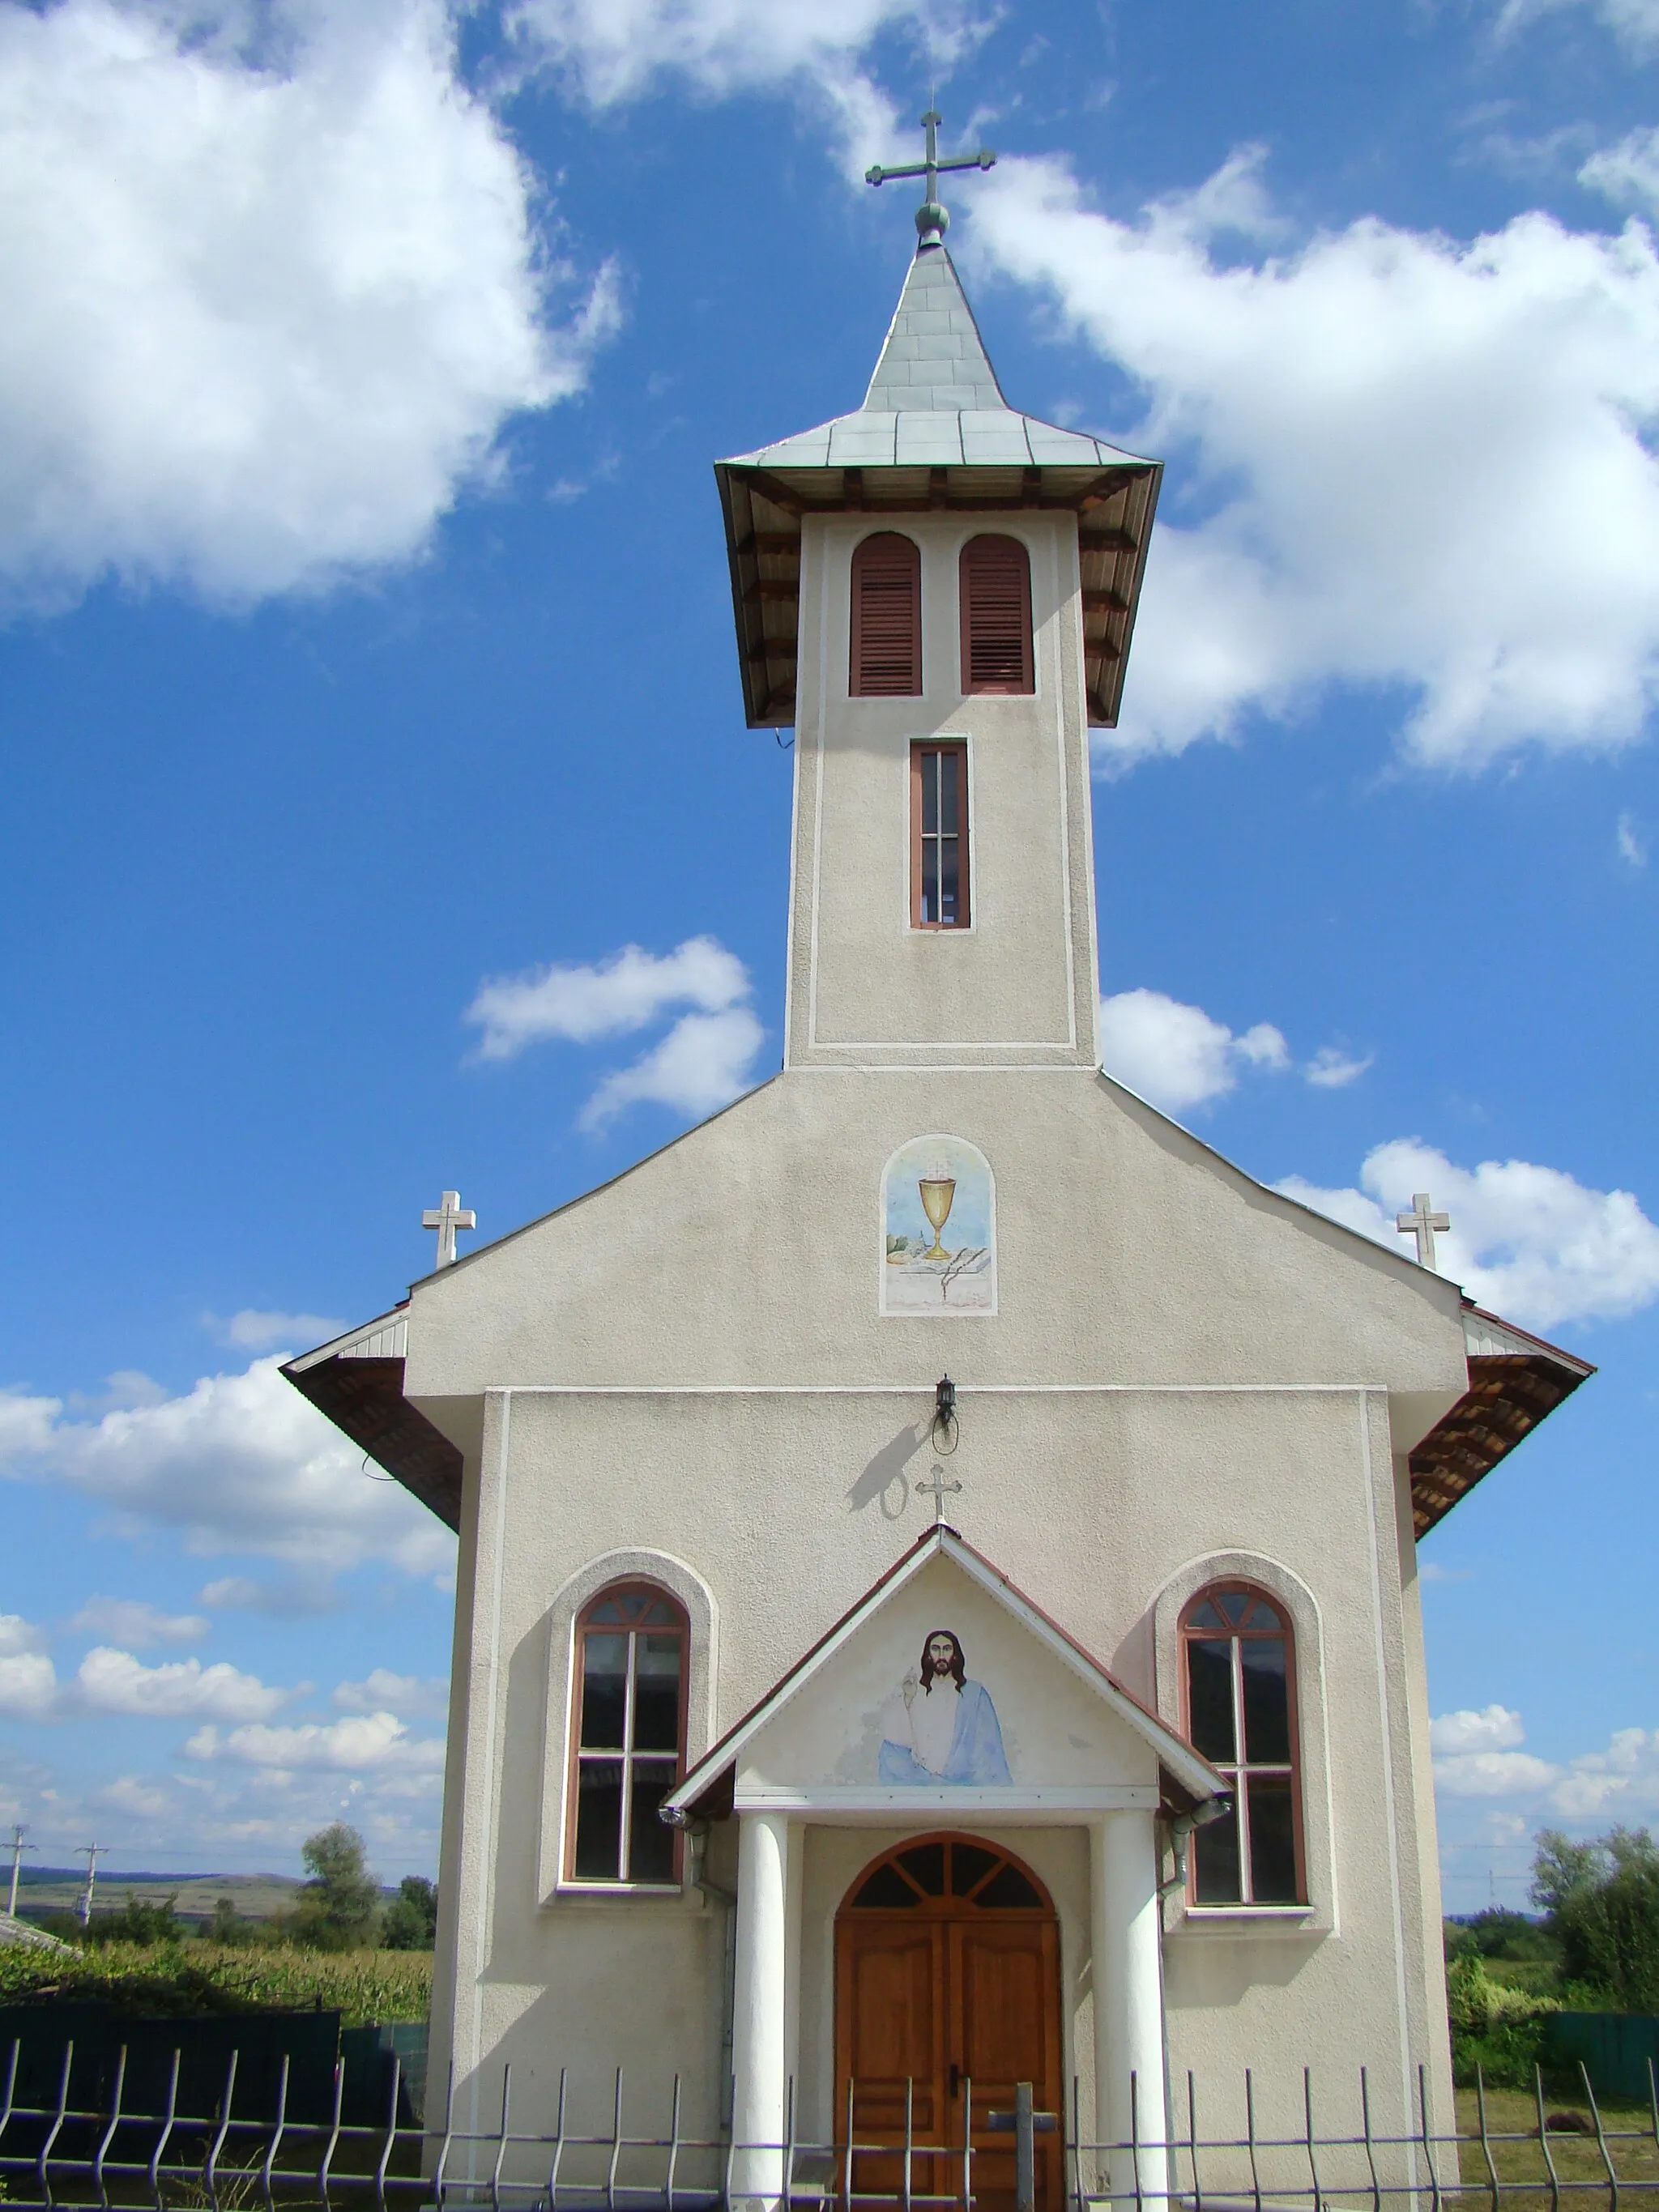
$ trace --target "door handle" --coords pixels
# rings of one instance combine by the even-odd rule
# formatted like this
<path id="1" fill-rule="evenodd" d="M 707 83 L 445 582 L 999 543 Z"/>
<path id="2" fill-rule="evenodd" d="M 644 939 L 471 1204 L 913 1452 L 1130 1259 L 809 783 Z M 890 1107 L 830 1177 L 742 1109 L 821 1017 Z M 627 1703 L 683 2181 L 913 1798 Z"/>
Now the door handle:
<path id="1" fill-rule="evenodd" d="M 951 2062 L 949 2068 L 949 2082 L 948 2094 L 951 2100 L 955 2100 L 960 2093 L 961 2074 L 959 2065 L 955 2062 Z"/>

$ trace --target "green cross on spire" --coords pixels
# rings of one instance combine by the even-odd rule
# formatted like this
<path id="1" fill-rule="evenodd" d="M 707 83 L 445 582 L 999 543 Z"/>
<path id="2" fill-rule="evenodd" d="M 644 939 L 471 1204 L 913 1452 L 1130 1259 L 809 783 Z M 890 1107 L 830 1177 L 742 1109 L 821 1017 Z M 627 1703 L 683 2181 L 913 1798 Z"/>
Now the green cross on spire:
<path id="1" fill-rule="evenodd" d="M 931 106 L 920 119 L 926 131 L 926 158 L 923 163 L 897 167 L 872 165 L 866 173 L 866 182 L 878 187 L 885 181 L 915 177 L 926 178 L 926 199 L 915 216 L 919 236 L 919 251 L 942 245 L 943 235 L 949 224 L 948 213 L 938 199 L 937 181 L 939 173 L 969 169 L 989 170 L 998 157 L 983 146 L 975 154 L 940 160 L 937 153 L 937 131 L 943 118 Z"/>

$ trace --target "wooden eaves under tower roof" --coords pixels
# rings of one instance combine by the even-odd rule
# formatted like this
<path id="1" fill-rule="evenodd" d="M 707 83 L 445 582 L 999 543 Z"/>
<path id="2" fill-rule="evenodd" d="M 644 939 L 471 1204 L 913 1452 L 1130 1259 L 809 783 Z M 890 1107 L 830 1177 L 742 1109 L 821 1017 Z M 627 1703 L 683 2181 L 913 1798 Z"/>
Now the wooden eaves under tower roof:
<path id="1" fill-rule="evenodd" d="M 816 428 L 714 465 L 725 515 L 747 721 L 757 727 L 794 719 L 802 516 L 865 512 L 876 518 L 933 510 L 1064 509 L 1078 514 L 1089 719 L 1095 726 L 1115 726 L 1162 467 L 1090 434 L 1046 423 L 1007 406 L 948 251 L 937 233 L 923 234 L 862 407 Z"/>

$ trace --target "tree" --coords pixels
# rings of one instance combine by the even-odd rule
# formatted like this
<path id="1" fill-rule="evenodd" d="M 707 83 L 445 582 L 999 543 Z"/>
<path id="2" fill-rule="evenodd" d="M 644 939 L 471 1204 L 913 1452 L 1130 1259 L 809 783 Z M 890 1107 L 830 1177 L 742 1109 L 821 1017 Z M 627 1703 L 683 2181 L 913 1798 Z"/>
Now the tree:
<path id="1" fill-rule="evenodd" d="M 398 1950 L 429 1950 L 434 1947 L 438 1895 L 434 1883 L 420 1875 L 406 1875 L 400 1882 L 398 1893 L 386 1909 L 380 1936 L 383 1948 Z"/>
<path id="2" fill-rule="evenodd" d="M 1545 1831 L 1537 1838 L 1533 1898 L 1547 1909 L 1551 1928 L 1560 1942 L 1565 1977 L 1602 1990 L 1619 2010 L 1643 2014 L 1659 2011 L 1659 1847 L 1646 1830 L 1620 1827 L 1587 1844 L 1574 1844 L 1559 1832 Z"/>
<path id="3" fill-rule="evenodd" d="M 184 1932 L 175 1913 L 178 1892 L 155 1904 L 143 1900 L 129 1889 L 123 1907 L 114 1911 L 95 1913 L 87 1925 L 84 1940 L 94 1946 L 119 1942 L 147 1946 L 177 1942 Z"/>
<path id="4" fill-rule="evenodd" d="M 307 1838 L 301 1848 L 301 1857 L 312 1877 L 300 1893 L 297 1932 L 301 1940 L 321 1948 L 346 1949 L 371 1942 L 379 1901 L 379 1888 L 366 1866 L 364 1841 L 358 1831 L 338 1821 Z"/>

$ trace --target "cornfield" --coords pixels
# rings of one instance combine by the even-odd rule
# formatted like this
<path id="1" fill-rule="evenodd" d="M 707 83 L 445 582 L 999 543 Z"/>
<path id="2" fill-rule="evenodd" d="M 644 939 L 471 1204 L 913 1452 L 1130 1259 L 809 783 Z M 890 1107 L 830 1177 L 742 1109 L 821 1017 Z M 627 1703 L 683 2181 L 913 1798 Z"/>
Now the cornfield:
<path id="1" fill-rule="evenodd" d="M 433 1960 L 430 1953 L 397 1951 L 324 1953 L 293 1947 L 222 1947 L 192 1940 L 187 1946 L 161 1947 L 112 1944 L 98 1951 L 65 1953 L 0 1948 L 0 2006 L 34 2002 L 46 1997 L 105 2001 L 126 2015 L 146 2018 L 307 2009 L 338 2010 L 344 2027 L 425 2019 L 429 2008 Z"/>

